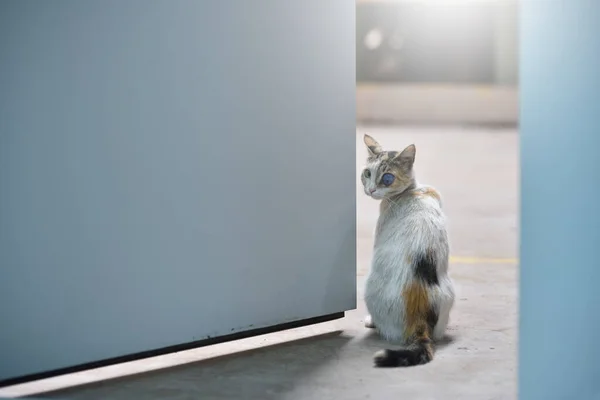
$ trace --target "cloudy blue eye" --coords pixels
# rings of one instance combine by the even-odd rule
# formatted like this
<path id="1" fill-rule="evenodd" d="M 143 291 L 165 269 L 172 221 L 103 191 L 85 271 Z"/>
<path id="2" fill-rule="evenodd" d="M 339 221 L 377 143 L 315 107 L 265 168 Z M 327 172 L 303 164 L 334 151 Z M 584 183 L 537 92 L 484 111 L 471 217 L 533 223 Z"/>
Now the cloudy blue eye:
<path id="1" fill-rule="evenodd" d="M 389 186 L 394 182 L 395 178 L 391 173 L 384 173 L 381 179 L 381 183 L 386 186 Z"/>

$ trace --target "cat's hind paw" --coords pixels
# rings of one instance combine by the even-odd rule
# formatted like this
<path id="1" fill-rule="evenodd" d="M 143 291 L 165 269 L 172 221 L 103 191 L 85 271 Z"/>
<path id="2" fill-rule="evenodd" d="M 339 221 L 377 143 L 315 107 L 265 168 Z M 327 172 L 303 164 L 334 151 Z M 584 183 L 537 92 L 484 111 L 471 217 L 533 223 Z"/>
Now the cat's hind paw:
<path id="1" fill-rule="evenodd" d="M 371 315 L 367 315 L 365 318 L 365 327 L 370 329 L 374 329 L 375 327 L 374 323 L 373 323 Z"/>

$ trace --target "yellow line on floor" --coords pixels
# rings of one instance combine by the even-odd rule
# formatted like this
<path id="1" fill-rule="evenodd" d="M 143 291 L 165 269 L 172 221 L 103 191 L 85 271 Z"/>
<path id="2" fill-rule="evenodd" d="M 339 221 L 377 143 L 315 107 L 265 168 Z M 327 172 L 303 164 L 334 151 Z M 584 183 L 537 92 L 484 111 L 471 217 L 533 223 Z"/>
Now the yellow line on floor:
<path id="1" fill-rule="evenodd" d="M 470 257 L 450 256 L 450 263 L 463 264 L 510 264 L 515 265 L 519 263 L 519 260 L 516 258 L 497 258 L 475 257 Z"/>

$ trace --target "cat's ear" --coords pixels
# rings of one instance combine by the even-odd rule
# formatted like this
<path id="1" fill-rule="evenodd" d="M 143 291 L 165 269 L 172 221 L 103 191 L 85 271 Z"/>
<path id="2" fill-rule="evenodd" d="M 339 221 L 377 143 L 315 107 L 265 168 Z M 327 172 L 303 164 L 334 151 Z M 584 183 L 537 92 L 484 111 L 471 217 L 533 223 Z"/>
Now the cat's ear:
<path id="1" fill-rule="evenodd" d="M 414 144 L 410 144 L 412 145 L 407 146 L 404 150 L 394 157 L 393 161 L 398 162 L 408 167 L 412 167 L 413 166 L 416 154 L 416 148 Z"/>
<path id="2" fill-rule="evenodd" d="M 364 142 L 367 147 L 370 156 L 376 156 L 382 152 L 382 148 L 378 142 L 373 138 L 365 133 L 364 138 Z"/>

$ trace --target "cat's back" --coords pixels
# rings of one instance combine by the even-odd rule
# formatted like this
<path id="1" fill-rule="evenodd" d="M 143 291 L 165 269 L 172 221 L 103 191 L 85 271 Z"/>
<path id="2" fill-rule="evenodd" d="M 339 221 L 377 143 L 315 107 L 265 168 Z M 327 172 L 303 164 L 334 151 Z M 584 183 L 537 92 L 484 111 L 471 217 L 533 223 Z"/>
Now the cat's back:
<path id="1" fill-rule="evenodd" d="M 442 213 L 442 199 L 438 190 L 429 185 L 420 185 L 408 193 L 408 201 L 411 205 L 413 209 L 412 211 L 420 211 L 438 213 Z"/>
<path id="2" fill-rule="evenodd" d="M 429 185 L 421 185 L 408 191 L 397 198 L 387 199 L 383 199 L 380 205 L 380 222 L 394 221 L 392 228 L 403 221 L 415 219 L 432 218 L 443 216 L 441 195 L 435 188 Z"/>
<path id="3" fill-rule="evenodd" d="M 445 236 L 445 227 L 446 223 L 444 214 L 442 210 L 442 202 L 440 193 L 433 187 L 428 185 L 420 185 L 396 198 L 382 200 L 380 207 L 380 213 L 376 229 L 376 247 L 395 242 L 394 247 L 403 242 L 407 244 L 424 235 L 429 236 L 430 240 L 435 238 L 444 239 L 438 235 Z"/>

